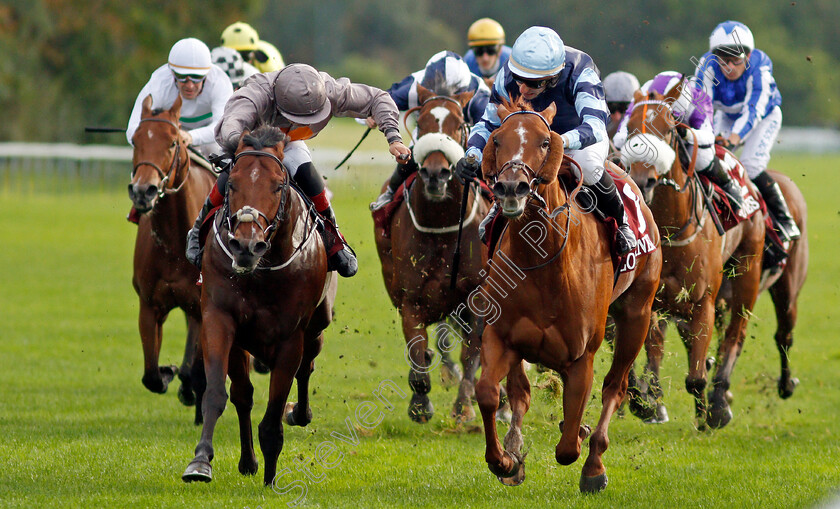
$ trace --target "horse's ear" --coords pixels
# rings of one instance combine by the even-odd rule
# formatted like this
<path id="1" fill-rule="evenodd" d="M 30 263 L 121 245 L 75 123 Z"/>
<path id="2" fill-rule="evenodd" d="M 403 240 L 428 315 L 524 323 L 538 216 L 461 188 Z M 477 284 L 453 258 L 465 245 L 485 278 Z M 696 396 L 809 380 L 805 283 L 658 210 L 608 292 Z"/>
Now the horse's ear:
<path id="1" fill-rule="evenodd" d="M 169 110 L 170 114 L 175 117 L 180 117 L 180 111 L 182 104 L 182 99 L 180 93 L 179 93 L 176 98 L 172 106 Z"/>
<path id="2" fill-rule="evenodd" d="M 686 84 L 685 80 L 681 82 L 671 88 L 671 89 L 663 98 L 670 104 L 676 101 L 680 96 L 682 94 L 683 88 Z"/>
<path id="3" fill-rule="evenodd" d="M 493 135 L 491 132 L 490 138 L 485 146 L 483 150 L 481 167 L 482 171 L 482 176 L 486 179 L 488 175 L 493 175 L 496 171 L 496 146 L 493 140 Z"/>
<path id="4" fill-rule="evenodd" d="M 642 90 L 635 90 L 634 95 L 633 102 L 636 103 L 640 102 L 644 100 L 645 100 L 645 95 L 640 91 Z"/>
<path id="5" fill-rule="evenodd" d="M 504 103 L 500 103 L 497 107 L 497 113 L 499 117 L 502 122 L 512 113 L 508 105 Z"/>
<path id="6" fill-rule="evenodd" d="M 462 107 L 466 107 L 469 102 L 475 95 L 475 91 L 468 91 L 456 95 L 455 98 L 461 105 Z"/>
<path id="7" fill-rule="evenodd" d="M 148 94 L 142 103 L 141 117 L 146 117 L 151 116 L 151 112 L 153 104 L 153 99 L 152 94 Z"/>
<path id="8" fill-rule="evenodd" d="M 427 100 L 435 95 L 432 91 L 424 87 L 419 83 L 417 83 L 418 101 L 419 104 L 423 104 Z"/>
<path id="9" fill-rule="evenodd" d="M 546 184 L 550 184 L 556 180 L 563 160 L 564 150 L 562 136 L 555 132 L 551 131 L 550 135 L 551 139 L 549 153 L 545 163 L 536 175 Z"/>
<path id="10" fill-rule="evenodd" d="M 557 111 L 555 102 L 552 101 L 545 109 L 540 112 L 541 116 L 546 120 L 550 126 Z"/>
<path id="11" fill-rule="evenodd" d="M 244 149 L 246 145 L 245 146 L 244 137 L 250 134 L 250 130 L 246 129 L 241 133 L 239 140 L 238 146 L 236 149 L 235 153 L 237 153 Z"/>

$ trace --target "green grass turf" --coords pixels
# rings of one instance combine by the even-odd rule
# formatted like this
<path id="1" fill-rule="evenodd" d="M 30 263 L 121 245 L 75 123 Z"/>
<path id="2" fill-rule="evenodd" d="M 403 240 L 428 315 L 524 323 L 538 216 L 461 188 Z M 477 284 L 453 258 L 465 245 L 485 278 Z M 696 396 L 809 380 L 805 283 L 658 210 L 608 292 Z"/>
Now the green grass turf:
<path id="1" fill-rule="evenodd" d="M 353 446 L 330 437 L 331 432 L 347 434 L 346 419 L 356 422 L 355 411 L 382 381 L 391 380 L 408 393 L 407 370 L 397 314 L 386 297 L 372 240 L 372 226 L 366 204 L 375 198 L 384 170 L 359 166 L 363 179 L 331 179 L 339 220 L 361 259 L 357 277 L 340 281 L 337 312 L 312 379 L 314 421 L 306 428 L 286 428 L 286 442 L 277 469 L 290 468 L 279 487 L 295 482 L 306 485 L 306 507 L 455 507 L 810 507 L 832 496 L 840 485 L 840 368 L 838 313 L 840 268 L 836 262 L 840 214 L 832 184 L 838 157 L 777 156 L 773 166 L 789 173 L 801 187 L 809 203 L 810 275 L 802 295 L 792 357 L 794 373 L 802 382 L 791 400 L 780 401 L 774 387 L 780 364 L 772 336 L 776 325 L 769 296 L 760 297 L 732 383 L 734 419 L 725 429 L 712 432 L 694 431 L 692 402 L 684 389 L 686 351 L 674 335 L 668 337 L 662 379 L 671 422 L 647 426 L 631 416 L 612 419 L 610 449 L 603 455 L 610 481 L 605 493 L 583 497 L 577 486 L 583 459 L 564 468 L 553 461 L 562 404 L 547 391 L 533 388 L 533 405 L 524 423 L 527 480 L 518 488 L 505 488 L 486 470 L 483 436 L 477 423 L 458 428 L 448 416 L 456 391 L 443 389 L 434 373 L 431 397 L 437 413 L 428 425 L 413 424 L 406 415 L 407 401 L 391 396 L 396 405 L 372 431 L 356 427 L 359 442 Z M 179 477 L 190 460 L 200 432 L 191 422 L 192 410 L 182 407 L 176 398 L 177 380 L 166 395 L 154 395 L 141 386 L 142 356 L 136 322 L 138 303 L 130 282 L 134 227 L 123 220 L 129 205 L 122 188 L 112 192 L 16 193 L 0 190 L 0 314 L 0 507 L 285 507 L 299 490 L 282 495 L 262 486 L 262 456 L 256 478 L 238 474 L 238 436 L 235 410 L 229 404 L 215 432 L 214 482 L 185 485 Z M 161 363 L 180 363 L 185 331 L 182 314 L 173 312 L 165 328 Z M 262 418 L 267 398 L 267 377 L 255 374 L 254 424 Z M 339 464 L 327 471 L 314 462 L 317 446 L 330 439 L 339 451 L 326 459 Z M 611 356 L 603 349 L 596 358 L 596 389 L 600 384 Z M 338 128 L 341 147 L 352 147 L 362 130 Z M 586 413 L 586 421 L 595 424 L 600 407 L 597 389 Z M 385 148 L 371 136 L 361 149 Z M 298 468 L 309 464 L 311 481 Z"/>

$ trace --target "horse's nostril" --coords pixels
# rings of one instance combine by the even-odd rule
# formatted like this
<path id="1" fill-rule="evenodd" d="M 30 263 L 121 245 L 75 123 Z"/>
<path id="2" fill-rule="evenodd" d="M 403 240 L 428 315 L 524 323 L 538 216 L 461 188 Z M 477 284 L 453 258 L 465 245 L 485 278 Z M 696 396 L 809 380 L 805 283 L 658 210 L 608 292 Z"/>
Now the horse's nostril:
<path id="1" fill-rule="evenodd" d="M 252 245 L 252 253 L 256 256 L 261 256 L 267 251 L 268 247 L 267 242 L 263 241 L 258 241 Z"/>
<path id="2" fill-rule="evenodd" d="M 158 193 L 158 189 L 157 186 L 152 185 L 147 188 L 145 192 L 146 198 L 150 200 L 154 198 Z"/>
<path id="3" fill-rule="evenodd" d="M 647 182 L 645 187 L 649 189 L 650 188 L 651 188 L 656 184 L 657 180 L 656 178 L 648 178 Z"/>
<path id="4" fill-rule="evenodd" d="M 130 200 L 134 201 L 136 195 L 135 192 L 134 186 L 133 184 L 129 184 L 128 187 L 128 193 Z"/>
<path id="5" fill-rule="evenodd" d="M 492 190 L 495 196 L 501 198 L 505 196 L 505 185 L 501 182 L 496 182 L 493 187 Z"/>
<path id="6" fill-rule="evenodd" d="M 236 238 L 232 238 L 229 242 L 229 247 L 232 253 L 237 254 L 237 255 L 242 253 L 242 246 L 240 242 Z"/>
<path id="7" fill-rule="evenodd" d="M 517 198 L 521 198 L 528 195 L 530 192 L 530 187 L 527 183 L 523 182 L 519 182 L 516 186 L 515 190 L 515 194 Z"/>

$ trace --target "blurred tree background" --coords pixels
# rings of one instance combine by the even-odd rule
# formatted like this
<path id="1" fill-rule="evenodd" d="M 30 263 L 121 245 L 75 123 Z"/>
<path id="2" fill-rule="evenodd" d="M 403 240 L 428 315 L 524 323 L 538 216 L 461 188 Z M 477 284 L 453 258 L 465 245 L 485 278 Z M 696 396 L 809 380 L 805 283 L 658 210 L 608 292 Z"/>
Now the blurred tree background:
<path id="1" fill-rule="evenodd" d="M 153 70 L 165 62 L 172 43 L 188 35 L 204 40 L 211 48 L 218 45 L 221 32 L 230 22 L 241 20 L 252 24 L 264 39 L 278 46 L 287 62 L 307 62 L 327 72 L 385 88 L 424 65 L 429 56 L 445 48 L 461 53 L 466 50 L 466 30 L 472 21 L 488 15 L 506 27 L 508 45 L 529 25 L 543 25 L 555 28 L 567 44 L 591 54 L 603 74 L 621 69 L 635 73 L 642 82 L 664 68 L 693 73 L 692 57 L 700 57 L 707 49 L 709 33 L 718 22 L 734 18 L 751 27 L 758 47 L 767 52 L 774 63 L 774 74 L 783 96 L 784 124 L 840 127 L 840 31 L 835 26 L 840 17 L 840 3 L 836 0 L 740 0 L 700 0 L 691 4 L 676 0 L 627 0 L 620 2 L 578 0 L 573 7 L 567 2 L 536 0 L 462 0 L 456 4 L 449 0 L 272 0 L 183 2 L 119 0 L 6 0 L 0 7 L 0 140 L 57 141 L 85 141 L 84 125 L 124 126 L 135 98 Z"/>

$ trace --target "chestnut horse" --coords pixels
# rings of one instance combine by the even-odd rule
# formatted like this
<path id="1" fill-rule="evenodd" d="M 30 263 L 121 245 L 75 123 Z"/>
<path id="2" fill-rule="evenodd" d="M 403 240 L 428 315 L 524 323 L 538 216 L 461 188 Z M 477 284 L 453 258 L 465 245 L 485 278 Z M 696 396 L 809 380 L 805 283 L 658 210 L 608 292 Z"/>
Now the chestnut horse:
<path id="1" fill-rule="evenodd" d="M 622 159 L 629 168 L 630 175 L 642 190 L 660 229 L 663 256 L 662 291 L 658 293 L 654 308 L 675 322 L 688 352 L 688 373 L 685 380 L 686 389 L 694 397 L 696 424 L 702 430 L 706 424 L 716 429 L 725 426 L 733 415 L 724 393 L 729 387 L 732 370 L 745 337 L 747 324 L 758 294 L 765 229 L 763 215 L 757 212 L 720 237 L 706 207 L 704 193 L 708 193 L 697 177 L 692 163 L 685 169 L 679 157 L 679 136 L 675 130 L 676 123 L 670 106 L 689 83 L 684 81 L 666 96 L 653 91 L 647 96 L 637 91 L 634 100 L 636 104 L 627 125 L 629 136 L 622 153 Z M 666 321 L 660 318 L 651 328 L 647 345 L 648 359 L 645 378 L 636 385 L 631 374 L 630 407 L 634 414 L 649 422 L 664 422 L 668 420 L 659 382 L 659 374 Z M 728 302 L 732 315 L 719 349 L 727 367 L 716 372 L 707 405 L 705 390 L 707 383 L 707 355 L 713 332 L 718 294 L 724 278 L 731 287 Z M 746 203 L 758 209 L 758 202 L 751 197 Z"/>
<path id="2" fill-rule="evenodd" d="M 241 448 L 239 471 L 244 475 L 254 475 L 259 468 L 254 452 L 250 417 L 254 390 L 249 378 L 249 353 L 271 368 L 269 398 L 265 415 L 259 426 L 259 440 L 265 463 L 264 482 L 269 485 L 275 477 L 278 457 L 283 447 L 283 421 L 291 425 L 305 426 L 311 421 L 308 387 L 315 359 L 323 344 L 323 330 L 330 324 L 336 291 L 335 275 L 327 272 L 327 257 L 314 211 L 292 187 L 291 177 L 281 163 L 285 136 L 278 128 L 263 126 L 250 133 L 243 133 L 231 172 L 224 206 L 217 215 L 203 255 L 203 279 L 201 305 L 203 320 L 201 339 L 207 382 L 203 403 L 204 424 L 195 455 L 182 477 L 186 481 L 212 481 L 213 432 L 226 404 L 225 379 L 231 377 L 230 398 L 238 414 Z M 299 400 L 297 404 L 286 404 L 293 378 L 297 379 Z"/>
<path id="3" fill-rule="evenodd" d="M 413 393 L 408 412 L 414 422 L 425 423 L 433 416 L 433 408 L 428 396 L 431 389 L 430 371 L 441 361 L 432 362 L 426 327 L 450 317 L 450 321 L 438 325 L 439 340 L 447 344 L 442 351 L 451 350 L 462 340 L 461 361 L 464 369 L 452 415 L 457 419 L 467 421 L 476 418 L 472 405 L 480 342 L 480 320 L 464 304 L 470 294 L 481 283 L 481 274 L 487 250 L 478 237 L 478 225 L 489 209 L 489 204 L 473 189 L 470 195 L 463 229 L 457 285 L 451 289 L 451 274 L 458 229 L 463 186 L 453 175 L 453 166 L 464 154 L 467 132 L 462 109 L 473 97 L 473 91 L 454 95 L 439 95 L 418 85 L 419 112 L 417 127 L 418 137 L 413 149 L 415 159 L 419 165 L 418 178 L 406 193 L 406 197 L 390 220 L 390 237 L 381 229 L 375 228 L 375 237 L 385 285 L 392 303 L 400 312 L 406 345 L 406 357 L 410 365 L 409 384 Z"/>
<path id="4" fill-rule="evenodd" d="M 661 256 L 659 248 L 636 258 L 635 268 L 616 277 L 611 254 L 611 234 L 607 225 L 592 214 L 585 214 L 572 204 L 576 190 L 571 196 L 558 176 L 563 158 L 563 138 L 548 128 L 557 110 L 553 103 L 540 114 L 520 106 L 517 111 L 504 104 L 497 108 L 502 125 L 491 134 L 483 154 L 482 170 L 509 221 L 493 258 L 505 263 L 492 263 L 482 289 L 485 295 L 497 294 L 498 313 L 488 320 L 482 336 L 481 357 L 482 373 L 475 389 L 486 433 L 486 460 L 492 473 L 504 484 L 515 485 L 524 481 L 522 422 L 530 404 L 530 385 L 522 362 L 539 363 L 560 373 L 564 385 L 562 434 L 555 452 L 556 461 L 567 466 L 579 458 L 582 443 L 591 430 L 581 422 L 592 386 L 594 357 L 603 340 L 608 312 L 616 321 L 617 333 L 612 364 L 605 377 L 602 392 L 602 413 L 590 440 L 590 451 L 582 470 L 580 488 L 584 493 L 604 490 L 608 480 L 601 457 L 609 445 L 608 425 L 626 393 L 628 373 L 647 336 L 653 299 L 659 283 Z M 513 418 L 502 448 L 497 436 L 494 414 L 499 400 L 499 383 L 505 376 Z M 659 238 L 651 213 L 638 197 L 640 191 L 630 182 L 639 203 L 640 221 L 649 226 L 651 242 L 658 246 Z"/>
<path id="5" fill-rule="evenodd" d="M 196 284 L 200 272 L 185 258 L 186 236 L 216 178 L 212 172 L 197 165 L 191 165 L 185 140 L 181 137 L 178 123 L 181 101 L 180 95 L 169 110 L 152 110 L 152 95 L 143 100 L 140 123 L 133 137 L 133 169 L 128 191 L 135 208 L 142 214 L 138 227 L 134 255 L 133 285 L 140 299 L 139 328 L 144 354 L 144 374 L 141 382 L 152 392 L 164 393 L 176 373 L 182 381 L 178 393 L 180 401 L 186 405 L 196 404 L 194 393 L 203 382 L 200 351 L 197 347 L 201 323 L 200 289 Z M 187 340 L 182 366 L 158 366 L 164 322 L 170 311 L 179 306 L 187 316 Z M 195 415 L 196 425 L 202 421 L 199 400 Z"/>

